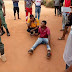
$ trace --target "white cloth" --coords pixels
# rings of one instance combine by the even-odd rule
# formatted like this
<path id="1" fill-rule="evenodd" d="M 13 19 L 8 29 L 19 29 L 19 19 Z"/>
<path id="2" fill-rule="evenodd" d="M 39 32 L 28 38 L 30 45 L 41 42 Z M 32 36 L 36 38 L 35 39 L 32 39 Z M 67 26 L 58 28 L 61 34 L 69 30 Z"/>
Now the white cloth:
<path id="1" fill-rule="evenodd" d="M 36 7 L 37 6 L 41 6 L 41 4 L 43 0 L 35 0 Z"/>
<path id="2" fill-rule="evenodd" d="M 68 37 L 65 49 L 63 57 L 64 60 L 68 66 L 72 65 L 72 30 L 71 30 Z"/>

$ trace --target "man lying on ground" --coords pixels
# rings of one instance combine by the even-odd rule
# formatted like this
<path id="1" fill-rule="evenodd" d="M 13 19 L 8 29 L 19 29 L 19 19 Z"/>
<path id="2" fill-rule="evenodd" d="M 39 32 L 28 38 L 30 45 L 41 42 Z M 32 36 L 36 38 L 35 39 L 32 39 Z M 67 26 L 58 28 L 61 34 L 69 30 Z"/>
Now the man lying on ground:
<path id="1" fill-rule="evenodd" d="M 30 54 L 34 53 L 33 52 L 39 44 L 46 44 L 47 46 L 47 57 L 49 58 L 51 55 L 51 49 L 49 45 L 50 45 L 50 32 L 49 28 L 47 28 L 46 24 L 48 23 L 46 21 L 42 21 L 41 26 L 38 31 L 38 32 L 40 35 L 40 36 L 33 46 L 28 52 Z"/>
<path id="2" fill-rule="evenodd" d="M 68 17 L 68 22 L 66 23 L 64 31 L 62 37 L 57 38 L 60 40 L 64 40 L 65 38 L 65 37 L 68 27 L 72 25 L 72 13 L 71 11 Z"/>
<path id="3" fill-rule="evenodd" d="M 35 19 L 33 15 L 30 15 L 30 19 L 28 19 L 27 24 L 28 28 L 27 31 L 30 32 L 30 35 L 38 35 L 39 22 L 39 21 L 36 17 Z"/>

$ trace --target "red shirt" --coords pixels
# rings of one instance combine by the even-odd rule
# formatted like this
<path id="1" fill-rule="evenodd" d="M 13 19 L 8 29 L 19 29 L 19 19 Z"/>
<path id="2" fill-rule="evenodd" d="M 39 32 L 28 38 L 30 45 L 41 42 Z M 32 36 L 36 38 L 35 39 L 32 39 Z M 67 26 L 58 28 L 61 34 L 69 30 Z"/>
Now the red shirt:
<path id="1" fill-rule="evenodd" d="M 49 28 L 46 27 L 43 31 L 41 27 L 40 27 L 38 31 L 40 34 L 40 38 L 48 38 L 48 35 L 50 35 L 50 31 Z"/>
<path id="2" fill-rule="evenodd" d="M 65 0 L 65 7 L 67 7 L 71 6 L 71 0 Z"/>

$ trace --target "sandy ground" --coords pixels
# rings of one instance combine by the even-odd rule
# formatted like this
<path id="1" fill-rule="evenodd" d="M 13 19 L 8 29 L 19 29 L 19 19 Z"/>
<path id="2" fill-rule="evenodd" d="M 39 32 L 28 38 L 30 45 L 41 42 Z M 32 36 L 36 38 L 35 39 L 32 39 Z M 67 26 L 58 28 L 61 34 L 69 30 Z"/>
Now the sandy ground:
<path id="1" fill-rule="evenodd" d="M 49 61 L 46 57 L 47 52 L 46 47 L 46 45 L 42 45 L 38 46 L 36 50 L 35 50 L 33 55 L 31 57 L 28 53 L 29 48 L 30 49 L 37 39 L 39 37 L 30 36 L 28 32 L 27 34 L 27 26 L 25 20 L 24 2 L 22 1 L 21 0 L 19 4 L 20 8 L 20 14 L 21 20 L 17 20 L 19 19 L 15 20 L 17 21 L 13 20 L 13 6 L 11 1 L 5 1 L 6 11 L 6 21 L 11 34 L 10 38 L 9 36 L 8 38 L 6 34 L 2 36 L 2 42 L 4 43 L 5 47 L 5 54 L 7 58 L 7 62 L 5 63 L 3 63 L 0 59 L 0 72 L 63 72 L 65 68 L 65 64 L 63 60 L 63 54 L 65 46 L 66 40 L 63 41 L 59 41 L 57 40 L 60 35 L 61 37 L 62 33 L 63 32 L 58 31 L 61 29 L 62 25 L 62 18 L 60 17 L 54 16 L 54 9 L 48 8 L 44 8 L 46 7 L 42 6 L 41 14 L 40 23 L 42 20 L 46 20 L 47 21 L 47 25 L 50 29 L 51 33 L 51 41 L 52 47 L 51 45 L 52 53 L 52 57 Z M 33 4 L 33 14 L 35 14 L 35 9 Z M 67 36 L 66 34 L 66 39 L 67 39 L 68 34 Z"/>

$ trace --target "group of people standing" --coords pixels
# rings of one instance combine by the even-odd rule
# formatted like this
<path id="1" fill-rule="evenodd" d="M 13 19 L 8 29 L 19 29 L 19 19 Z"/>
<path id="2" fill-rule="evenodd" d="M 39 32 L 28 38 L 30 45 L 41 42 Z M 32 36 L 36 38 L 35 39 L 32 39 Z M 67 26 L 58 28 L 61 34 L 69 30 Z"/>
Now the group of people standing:
<path id="1" fill-rule="evenodd" d="M 47 22 L 48 21 L 43 20 L 40 25 L 39 21 L 40 17 L 41 7 L 42 0 L 34 0 L 36 1 L 32 0 L 24 0 L 25 6 L 26 17 L 26 21 L 27 27 L 28 27 L 27 32 L 29 32 L 31 36 L 32 36 L 36 35 L 34 36 L 40 35 L 36 42 L 35 43 L 32 47 L 28 52 L 29 54 L 33 54 L 34 51 L 38 45 L 42 44 L 46 44 L 47 46 L 47 58 L 50 58 L 51 56 L 50 40 L 50 29 L 46 26 Z M 63 23 L 62 28 L 60 31 L 64 31 L 63 34 L 63 36 L 57 39 L 61 40 L 64 40 L 64 38 L 68 28 L 68 26 L 71 26 L 72 24 L 72 12 L 68 13 L 70 12 L 66 12 L 62 13 L 61 10 L 62 5 L 63 7 L 63 1 L 65 5 L 65 7 L 67 7 L 71 6 L 71 0 L 54 0 L 55 8 L 55 17 L 56 15 L 56 7 L 57 9 L 57 15 L 59 16 L 60 15 L 61 16 L 62 15 L 63 20 L 62 21 L 62 25 Z M 3 31 L 3 26 L 4 26 L 7 32 L 7 36 L 10 36 L 9 29 L 8 31 L 7 25 L 5 21 L 5 14 L 6 16 L 5 11 L 5 6 L 3 0 L 0 0 L 0 35 L 1 36 L 5 33 L 4 29 Z M 18 6 L 19 0 L 12 0 L 13 2 L 14 17 L 14 20 L 16 20 L 16 13 L 17 11 L 18 19 L 20 19 L 19 14 L 19 4 Z M 0 48 L 2 62 L 3 60 L 5 63 L 6 59 L 4 53 L 4 45 L 1 41 L 1 37 L 0 36 Z M 70 58 L 70 62 L 68 63 L 71 63 L 71 64 L 66 64 L 66 70 L 68 68 L 69 70 L 72 66 L 72 62 L 72 58 Z M 35 18 L 34 15 L 32 13 L 32 6 L 34 2 L 35 6 Z M 30 17 L 28 19 L 28 13 L 30 13 Z M 3 8 L 3 12 L 2 10 Z M 68 18 L 68 22 L 67 20 Z"/>

